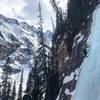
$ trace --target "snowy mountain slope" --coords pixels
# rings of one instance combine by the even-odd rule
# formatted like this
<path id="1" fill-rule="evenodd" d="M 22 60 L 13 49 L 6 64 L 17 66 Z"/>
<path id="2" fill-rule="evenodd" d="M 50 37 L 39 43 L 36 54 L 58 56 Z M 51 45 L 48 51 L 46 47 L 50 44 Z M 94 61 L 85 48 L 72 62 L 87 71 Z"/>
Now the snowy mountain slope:
<path id="1" fill-rule="evenodd" d="M 0 29 L 1 33 L 4 33 L 2 35 L 5 40 L 11 43 L 16 41 L 21 43 L 24 44 L 26 43 L 27 45 L 26 41 L 31 42 L 35 41 L 34 40 L 33 36 L 34 38 L 36 34 L 33 34 L 37 32 L 35 30 L 34 33 L 31 31 L 30 32 L 24 29 L 23 29 L 22 25 L 18 25 L 15 23 L 10 23 L 10 24 L 7 22 L 3 20 L 0 20 L 1 26 L 0 24 Z M 30 41 L 29 39 L 30 37 Z"/>
<path id="2" fill-rule="evenodd" d="M 25 89 L 28 76 L 30 70 L 33 65 L 34 61 L 34 57 L 35 51 L 38 45 L 37 36 L 37 34 L 38 30 L 33 26 L 28 25 L 26 22 L 20 22 L 20 23 L 15 19 L 6 18 L 5 16 L 1 15 L 0 16 L 0 71 L 1 69 L 0 74 L 2 74 L 2 68 L 5 67 L 5 64 L 9 58 L 9 64 L 8 64 L 10 69 L 11 69 L 12 76 L 13 82 L 15 79 L 18 85 L 20 81 L 21 72 L 20 74 L 19 72 L 23 69 L 24 71 L 24 73 L 23 78 L 24 76 L 23 88 Z M 49 41 L 50 45 L 51 43 L 51 38 L 50 31 L 48 31 L 44 33 Z"/>
<path id="3" fill-rule="evenodd" d="M 16 58 L 15 59 L 19 61 L 21 62 L 19 63 L 23 63 L 20 61 L 23 59 L 25 60 L 25 57 L 28 57 L 26 60 L 29 60 L 30 57 L 33 53 L 34 48 L 37 46 L 37 40 L 36 33 L 35 29 L 34 32 L 30 31 L 30 32 L 24 29 L 23 30 L 22 23 L 20 26 L 20 23 L 16 23 L 18 24 L 14 23 L 17 21 L 15 19 L 15 22 L 13 18 L 13 23 L 11 19 L 9 19 L 9 21 L 3 16 L 4 17 L 0 16 L 0 40 L 3 42 L 0 42 L 0 43 L 5 42 L 5 44 L 3 43 L 2 45 L 6 45 L 7 43 L 12 44 L 18 44 L 19 46 L 16 50 L 16 52 L 15 52 L 8 57 L 12 57 L 13 58 L 12 61 L 16 55 Z"/>
<path id="4" fill-rule="evenodd" d="M 24 23 L 19 23 L 17 20 L 4 17 L 3 15 L 0 15 L 0 48 L 1 46 L 0 51 L 0 66 L 1 68 L 5 67 L 5 62 L 6 64 L 8 57 L 9 59 L 9 68 L 11 68 L 11 70 L 13 81 L 16 80 L 16 81 L 19 85 L 20 77 L 21 74 L 19 73 L 22 68 L 24 71 L 24 82 L 23 87 L 25 87 L 28 75 L 30 70 L 33 65 L 34 52 L 35 54 L 34 50 L 37 46 L 38 42 L 37 43 L 37 38 L 36 33 L 37 35 L 37 30 L 33 27 L 32 27 L 27 24 L 26 28 L 25 25 L 26 25 L 25 21 Z M 1 73 L 2 75 L 2 72 Z"/>
<path id="5" fill-rule="evenodd" d="M 100 52 L 99 54 L 100 50 L 100 7 L 98 7 L 95 11 L 93 17 L 93 21 L 92 25 L 90 38 L 88 40 L 89 45 L 90 43 L 91 48 L 88 56 L 84 61 L 81 66 L 82 68 L 82 69 L 80 73 L 79 79 L 78 81 L 76 90 L 75 95 L 72 100 L 100 100 L 100 60 L 99 62 L 100 58 Z"/>

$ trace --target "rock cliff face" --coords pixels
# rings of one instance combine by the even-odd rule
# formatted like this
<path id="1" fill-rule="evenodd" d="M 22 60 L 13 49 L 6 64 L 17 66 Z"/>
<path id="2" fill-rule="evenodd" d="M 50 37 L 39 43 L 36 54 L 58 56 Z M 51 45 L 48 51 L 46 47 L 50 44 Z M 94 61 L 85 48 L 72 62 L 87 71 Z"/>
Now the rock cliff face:
<path id="1" fill-rule="evenodd" d="M 71 99 L 74 94 L 75 89 L 79 74 L 80 74 L 80 70 L 81 70 L 80 66 L 84 59 L 87 55 L 88 50 L 82 48 L 84 48 L 84 47 L 88 48 L 87 45 L 87 40 L 89 36 L 91 31 L 92 17 L 93 12 L 98 4 L 98 0 L 86 0 L 88 1 L 82 0 L 69 0 L 68 5 L 68 15 L 67 19 L 63 27 L 64 32 L 63 32 L 59 34 L 55 34 L 53 41 L 53 47 L 54 63 L 57 67 L 58 65 L 59 78 L 60 82 L 59 83 L 61 88 L 59 94 L 57 98 L 57 100 L 71 100 Z"/>

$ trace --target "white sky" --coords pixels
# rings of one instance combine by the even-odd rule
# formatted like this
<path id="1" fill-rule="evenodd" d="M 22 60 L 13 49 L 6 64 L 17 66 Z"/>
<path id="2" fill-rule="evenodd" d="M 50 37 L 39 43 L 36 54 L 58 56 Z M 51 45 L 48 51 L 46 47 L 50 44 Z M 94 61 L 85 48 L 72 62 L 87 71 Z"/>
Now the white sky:
<path id="1" fill-rule="evenodd" d="M 38 2 L 40 1 L 41 2 L 43 13 L 42 11 L 44 22 L 44 30 L 50 29 L 51 31 L 52 27 L 51 22 L 51 17 L 52 15 L 54 19 L 54 12 L 53 12 L 51 4 L 49 2 L 50 0 L 0 0 L 0 14 L 2 14 L 6 16 L 6 17 L 15 18 L 23 21 L 24 20 L 28 22 L 30 24 L 34 25 L 36 28 L 37 21 L 38 23 L 38 17 L 37 19 L 38 14 L 37 10 L 38 6 Z M 60 1 L 59 6 L 61 6 L 63 8 L 67 6 L 67 4 L 65 2 L 68 0 L 58 0 L 56 1 Z"/>

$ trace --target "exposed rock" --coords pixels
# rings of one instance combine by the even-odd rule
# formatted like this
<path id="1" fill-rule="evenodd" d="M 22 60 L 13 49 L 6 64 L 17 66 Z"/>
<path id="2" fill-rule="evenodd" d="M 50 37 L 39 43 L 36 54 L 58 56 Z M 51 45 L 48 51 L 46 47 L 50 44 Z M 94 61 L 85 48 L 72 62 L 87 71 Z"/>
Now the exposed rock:
<path id="1" fill-rule="evenodd" d="M 5 43 L 7 44 L 2 45 L 1 43 L 0 46 L 0 60 L 2 60 L 9 56 L 9 55 L 15 51 L 16 51 L 16 49 L 21 45 L 17 44 Z"/>
<path id="2" fill-rule="evenodd" d="M 93 0 L 92 5 L 89 5 L 89 2 L 91 2 L 91 0 L 86 1 L 82 0 L 72 1 L 74 0 L 69 0 L 68 11 L 68 19 L 66 23 L 66 26 L 64 26 L 65 32 L 57 34 L 55 34 L 55 38 L 53 40 L 53 49 L 54 63 L 57 67 L 58 65 L 59 77 L 60 82 L 59 82 L 61 89 L 58 96 L 57 100 L 71 100 L 71 98 L 74 93 L 74 91 L 76 87 L 76 85 L 78 78 L 81 69 L 80 66 L 84 59 L 81 54 L 80 52 L 82 48 L 87 42 L 87 40 L 90 34 L 89 34 L 91 30 L 92 16 L 93 12 L 95 9 L 99 1 Z M 66 78 L 67 76 L 67 80 L 66 83 L 63 83 L 64 76 Z M 68 89 L 68 94 L 65 94 L 65 90 Z M 74 73 L 74 78 L 71 77 L 71 74 Z M 77 74 L 76 72 L 77 70 Z"/>

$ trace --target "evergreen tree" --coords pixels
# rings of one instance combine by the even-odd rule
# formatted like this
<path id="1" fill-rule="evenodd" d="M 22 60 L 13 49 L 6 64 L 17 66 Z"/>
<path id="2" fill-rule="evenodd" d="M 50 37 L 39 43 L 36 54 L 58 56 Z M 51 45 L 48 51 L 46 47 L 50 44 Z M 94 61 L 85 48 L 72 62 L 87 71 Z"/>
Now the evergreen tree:
<path id="1" fill-rule="evenodd" d="M 39 47 L 37 51 L 37 56 L 38 54 L 37 59 L 38 64 L 37 62 L 38 66 L 37 64 L 38 70 L 39 75 L 38 75 L 40 79 L 39 82 L 41 83 L 39 84 L 40 86 L 39 85 L 41 93 L 40 96 L 41 94 L 41 99 L 44 98 L 45 98 L 47 85 L 47 60 L 46 53 L 45 40 L 43 32 L 39 31 L 38 34 L 39 43 Z"/>
<path id="2" fill-rule="evenodd" d="M 38 83 L 39 80 L 39 99 L 40 98 L 46 100 L 46 96 L 47 82 L 47 60 L 46 55 L 47 57 L 46 50 L 46 40 L 44 36 L 42 24 L 43 22 L 43 20 L 41 12 L 41 6 L 39 2 L 39 7 L 38 12 L 39 10 L 39 24 L 37 36 L 38 38 L 38 44 L 39 42 L 37 53 L 37 71 L 38 75 L 36 75 L 36 82 L 34 83 Z M 36 92 L 38 89 L 36 88 L 35 88 Z"/>
<path id="3" fill-rule="evenodd" d="M 56 24 L 55 35 L 52 37 L 54 38 L 58 35 L 63 33 L 64 31 L 64 22 L 62 9 L 57 6 L 56 1 L 57 0 L 50 0 L 50 2 L 53 8 L 56 13 Z"/>
<path id="4" fill-rule="evenodd" d="M 46 91 L 48 98 L 48 100 L 55 100 L 56 99 L 59 92 L 59 84 L 58 75 L 59 77 L 58 73 L 57 66 L 54 65 L 52 52 L 51 50 L 48 55 L 48 68 L 47 72 L 48 70 L 47 75 L 48 73 L 47 77 L 48 75 L 47 82 L 48 82 L 47 87 L 47 93 Z"/>
<path id="5" fill-rule="evenodd" d="M 0 86 L 0 97 L 2 95 L 2 91 Z"/>
<path id="6" fill-rule="evenodd" d="M 33 83 L 33 78 L 32 69 L 29 74 L 27 84 L 25 92 L 25 95 L 23 96 L 23 100 L 32 100 L 32 95 Z"/>
<path id="7" fill-rule="evenodd" d="M 38 44 L 37 57 L 37 62 L 36 60 L 37 64 L 36 63 L 37 67 L 37 71 L 38 75 L 36 77 L 38 80 L 35 81 L 38 83 L 39 91 L 37 88 L 39 95 L 38 94 L 39 99 L 37 100 L 42 100 L 40 99 L 47 100 L 55 100 L 57 95 L 57 94 L 53 92 L 57 92 L 58 94 L 58 79 L 57 75 L 58 75 L 57 71 L 54 71 L 58 68 L 55 69 L 53 66 L 53 61 L 51 60 L 53 60 L 51 56 L 51 54 L 47 55 L 48 53 L 48 51 L 52 50 L 47 48 L 50 47 L 47 44 L 47 42 L 44 35 L 43 30 L 43 29 L 42 30 L 38 30 L 38 35 L 37 33 L 38 38 L 39 46 Z M 62 17 L 61 10 L 58 9 L 54 1 L 53 5 L 54 4 L 56 12 L 57 12 L 57 14 L 59 17 L 60 22 L 64 23 L 63 22 Z M 41 14 L 41 9 L 39 11 Z M 54 82 L 54 85 L 51 83 Z M 41 16 L 39 16 L 40 18 L 41 20 Z M 59 23 L 60 25 L 62 24 L 60 23 Z M 40 27 L 42 28 L 41 26 Z M 53 76 L 54 75 L 56 76 Z M 54 78 L 56 79 L 53 79 Z"/>
<path id="8" fill-rule="evenodd" d="M 7 96 L 11 96 L 11 90 L 12 84 L 12 80 L 9 80 L 8 86 L 7 89 Z"/>
<path id="9" fill-rule="evenodd" d="M 2 94 L 3 96 L 7 96 L 7 90 L 9 82 L 8 79 L 9 79 L 8 74 L 9 73 L 3 72 L 3 74 L 1 78 L 2 80 L 2 84 L 1 82 L 2 86 Z"/>
<path id="10" fill-rule="evenodd" d="M 27 83 L 27 87 L 25 91 L 25 96 L 24 94 L 23 100 L 40 100 L 39 95 L 39 79 L 37 71 L 37 57 L 35 57 L 34 60 L 34 67 L 32 67 L 31 71 L 30 71 Z"/>
<path id="11" fill-rule="evenodd" d="M 3 96 L 7 96 L 10 95 L 11 89 L 11 80 L 10 82 L 11 78 L 10 76 L 11 76 L 10 66 L 9 65 L 9 61 L 10 61 L 8 57 L 6 64 L 3 66 L 3 72 L 1 78 L 2 82 L 1 83 L 2 94 Z"/>
<path id="12" fill-rule="evenodd" d="M 40 77 L 39 79 L 38 68 L 39 70 L 38 64 L 37 57 L 35 57 L 34 66 L 33 70 L 32 68 L 33 75 L 34 87 L 32 91 L 32 100 L 40 100 L 41 99 L 40 94 L 39 83 L 39 81 Z"/>
<path id="13" fill-rule="evenodd" d="M 56 72 L 54 66 L 53 68 L 53 63 L 52 59 L 51 54 L 47 55 L 48 51 L 49 51 L 48 49 L 49 45 L 48 47 L 46 40 L 44 36 L 42 24 L 41 6 L 39 2 L 39 26 L 37 35 L 38 39 L 38 48 L 36 52 L 36 56 L 34 60 L 34 66 L 29 74 L 28 80 L 27 82 L 27 86 L 24 97 L 23 96 L 23 100 L 55 100 L 57 95 L 58 91 L 58 87 L 57 82 L 58 84 L 57 76 L 58 74 Z M 56 91 L 57 93 L 55 93 Z"/>
<path id="14" fill-rule="evenodd" d="M 23 70 L 22 70 L 20 82 L 19 87 L 18 95 L 17 100 L 22 100 L 23 87 Z"/>
<path id="15" fill-rule="evenodd" d="M 15 100 L 16 98 L 16 82 L 15 80 L 13 86 L 12 95 L 11 93 L 12 100 Z"/>

